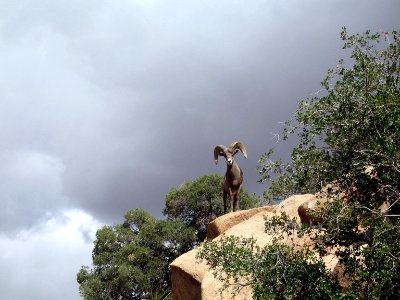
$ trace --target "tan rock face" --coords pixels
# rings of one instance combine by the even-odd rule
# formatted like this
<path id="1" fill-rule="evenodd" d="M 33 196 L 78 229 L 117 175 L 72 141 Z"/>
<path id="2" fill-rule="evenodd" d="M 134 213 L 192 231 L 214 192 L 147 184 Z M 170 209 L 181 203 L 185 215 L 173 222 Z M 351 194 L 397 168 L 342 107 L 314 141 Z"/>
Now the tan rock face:
<path id="1" fill-rule="evenodd" d="M 274 206 L 269 206 L 243 211 L 239 211 L 227 214 L 218 218 L 209 224 L 206 237 L 216 240 L 222 237 L 231 235 L 248 238 L 252 237 L 256 239 L 259 246 L 262 247 L 270 243 L 273 237 L 265 233 L 264 225 L 265 219 L 284 212 L 291 218 L 295 218 L 299 222 L 304 221 L 299 214 L 299 207 L 307 208 L 314 208 L 316 204 L 316 196 L 309 194 L 292 196 L 285 200 L 281 204 Z M 203 299 L 201 300 L 228 299 L 251 299 L 252 295 L 250 287 L 243 288 L 237 295 L 232 295 L 232 290 L 228 289 L 220 292 L 221 283 L 215 279 L 212 273 L 204 262 L 196 261 L 195 257 L 198 250 L 194 249 L 177 258 L 171 265 L 172 277 L 172 296 L 174 300 Z M 300 239 L 295 236 L 291 238 L 284 239 L 284 243 L 300 248 L 309 246 L 309 238 L 305 237 Z M 324 261 L 329 269 L 338 274 L 342 271 L 338 265 L 338 259 L 333 255 L 324 257 Z"/>
<path id="2" fill-rule="evenodd" d="M 202 299 L 201 285 L 204 275 L 207 270 L 207 266 L 204 262 L 200 263 L 196 262 L 196 255 L 197 251 L 198 250 L 194 249 L 182 255 L 172 262 L 170 266 L 172 274 L 172 283 L 173 299 L 180 300 L 191 299 L 195 300 Z"/>
<path id="3" fill-rule="evenodd" d="M 298 208 L 298 215 L 302 224 L 308 224 L 312 221 L 319 222 L 322 220 L 315 218 L 312 214 L 312 212 L 315 211 L 328 201 L 328 198 L 324 197 L 312 197 L 312 198 L 305 202 L 301 204 Z"/>
<path id="4" fill-rule="evenodd" d="M 229 213 L 218 218 L 211 222 L 210 223 L 207 228 L 207 238 L 213 239 L 225 232 L 227 230 L 247 220 L 253 216 L 261 212 L 269 212 L 273 210 L 276 206 L 267 206 L 263 207 Z"/>

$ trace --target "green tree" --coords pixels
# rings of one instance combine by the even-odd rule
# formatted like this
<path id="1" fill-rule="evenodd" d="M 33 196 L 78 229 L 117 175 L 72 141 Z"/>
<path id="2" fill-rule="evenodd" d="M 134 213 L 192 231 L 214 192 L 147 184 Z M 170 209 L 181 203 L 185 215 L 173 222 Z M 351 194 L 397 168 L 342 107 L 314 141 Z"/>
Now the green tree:
<path id="1" fill-rule="evenodd" d="M 227 247 L 225 242 L 211 243 L 202 255 L 217 272 L 232 274 L 231 265 L 236 273 L 250 276 L 255 299 L 282 299 L 281 283 L 288 282 L 291 287 L 300 276 L 309 284 L 321 279 L 323 283 L 316 291 L 329 290 L 329 294 L 310 292 L 307 299 L 400 299 L 400 245 L 397 241 L 400 233 L 399 203 L 400 191 L 400 37 L 398 32 L 383 32 L 372 34 L 368 31 L 363 34 L 349 35 L 344 27 L 341 36 L 344 42 L 344 48 L 351 51 L 349 67 L 342 59 L 334 69 L 329 70 L 327 76 L 322 83 L 323 89 L 315 97 L 301 101 L 293 119 L 288 121 L 284 133 L 285 139 L 295 134 L 300 142 L 292 151 L 291 161 L 285 163 L 282 159 L 272 160 L 273 150 L 268 151 L 261 157 L 259 170 L 263 181 L 271 181 L 269 189 L 264 194 L 270 199 L 283 198 L 295 193 L 317 192 L 324 186 L 331 183 L 344 193 L 344 197 L 330 190 L 331 201 L 314 214 L 318 222 L 302 225 L 295 224 L 283 216 L 281 220 L 270 220 L 266 222 L 266 229 L 289 233 L 295 228 L 299 234 L 310 232 L 320 232 L 313 240 L 320 254 L 325 254 L 328 249 L 335 249 L 352 283 L 347 291 L 336 290 L 337 284 L 333 283 L 318 260 L 314 261 L 302 253 L 295 253 L 279 244 L 279 239 L 262 250 L 267 256 L 279 252 L 286 268 L 274 268 L 267 264 L 268 272 L 262 273 L 262 262 L 272 259 L 263 255 L 255 258 L 251 272 L 246 271 L 255 254 L 250 253 L 246 259 L 235 259 L 234 253 L 246 253 L 248 246 L 245 241 Z M 287 289 L 283 291 L 288 298 L 304 298 L 304 287 L 299 280 L 299 289 Z M 224 251 L 224 257 L 232 258 L 228 264 L 220 257 L 213 255 L 215 251 Z M 267 276 L 268 285 L 258 285 L 260 273 Z M 308 270 L 314 270 L 316 277 L 303 277 Z"/>
<path id="2" fill-rule="evenodd" d="M 166 206 L 163 212 L 169 220 L 178 220 L 195 229 L 197 236 L 199 242 L 205 240 L 208 224 L 217 217 L 223 214 L 222 184 L 223 180 L 223 176 L 216 174 L 202 176 L 193 181 L 188 181 L 177 187 L 172 188 L 166 196 Z M 258 202 L 256 196 L 250 196 L 246 190 L 242 188 L 240 204 L 241 209 L 247 209 L 255 207 Z"/>
<path id="3" fill-rule="evenodd" d="M 301 101 L 293 119 L 288 121 L 284 133 L 285 140 L 289 135 L 296 134 L 300 141 L 299 145 L 292 150 L 292 162 L 283 163 L 282 159 L 270 160 L 273 153 L 272 148 L 260 158 L 259 172 L 262 176 L 261 181 L 274 179 L 265 195 L 270 198 L 286 196 L 294 193 L 315 192 L 328 183 L 336 182 L 345 189 L 353 185 L 365 191 L 370 185 L 378 194 L 375 200 L 380 199 L 376 204 L 380 204 L 387 197 L 391 197 L 391 203 L 399 198 L 400 121 L 399 90 L 399 36 L 397 32 L 390 34 L 386 32 L 371 34 L 368 30 L 365 34 L 349 35 L 344 27 L 340 37 L 344 40 L 344 49 L 352 50 L 350 59 L 353 64 L 347 68 L 344 60 L 340 60 L 336 67 L 329 70 L 327 76 L 322 83 L 323 89 L 313 98 Z M 374 167 L 374 176 L 368 176 L 364 171 L 369 167 Z M 379 184 L 374 178 L 380 178 Z"/>
<path id="4" fill-rule="evenodd" d="M 170 279 L 169 264 L 178 256 L 192 249 L 195 239 L 194 231 L 180 221 L 164 220 L 157 220 L 146 212 L 139 209 L 134 209 L 127 212 L 124 223 L 112 226 L 105 226 L 97 231 L 93 252 L 93 269 L 86 266 L 81 268 L 77 275 L 77 280 L 80 286 L 80 292 L 84 299 L 152 299 L 170 289 Z"/>
<path id="5" fill-rule="evenodd" d="M 168 220 L 158 220 L 146 212 L 140 209 L 134 209 L 127 212 L 123 223 L 112 226 L 105 226 L 97 232 L 92 255 L 93 261 L 93 267 L 83 266 L 77 274 L 77 279 L 81 295 L 87 300 L 98 299 L 165 299 L 164 296 L 168 296 L 171 286 L 169 264 L 176 258 L 191 249 L 205 238 L 206 228 L 209 222 L 222 213 L 222 176 L 216 175 L 205 175 L 194 181 L 185 183 L 178 188 L 174 188 L 168 193 L 164 213 L 168 216 Z M 242 191 L 242 208 L 248 208 L 254 206 L 257 198 L 248 196 L 247 192 Z"/>

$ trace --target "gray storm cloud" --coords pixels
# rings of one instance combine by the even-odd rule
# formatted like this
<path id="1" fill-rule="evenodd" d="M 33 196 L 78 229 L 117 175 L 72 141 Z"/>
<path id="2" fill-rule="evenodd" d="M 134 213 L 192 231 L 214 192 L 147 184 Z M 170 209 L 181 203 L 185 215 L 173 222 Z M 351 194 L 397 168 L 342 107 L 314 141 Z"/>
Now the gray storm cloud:
<path id="1" fill-rule="evenodd" d="M 316 91 L 328 68 L 334 66 L 341 55 L 340 27 L 346 24 L 351 32 L 360 32 L 369 28 L 373 30 L 398 28 L 399 1 L 364 1 L 362 6 L 356 1 L 255 1 L 249 2 L 233 1 L 119 1 L 20 1 L 6 3 L 0 22 L 1 44 L 0 48 L 2 108 L 0 112 L 1 135 L 2 185 L 7 212 L 2 214 L 0 230 L 29 226 L 42 217 L 64 207 L 81 208 L 105 222 L 118 222 L 129 208 L 141 207 L 159 216 L 163 207 L 165 194 L 173 186 L 207 173 L 224 173 L 223 167 L 213 165 L 212 149 L 217 144 L 241 140 L 249 150 L 249 159 L 239 161 L 246 175 L 245 187 L 250 191 L 261 194 L 265 186 L 258 185 L 257 160 L 267 148 L 276 146 L 287 156 L 287 148 L 276 143 L 272 134 L 281 130 L 279 122 L 287 120 L 295 109 L 297 101 L 310 96 Z"/>

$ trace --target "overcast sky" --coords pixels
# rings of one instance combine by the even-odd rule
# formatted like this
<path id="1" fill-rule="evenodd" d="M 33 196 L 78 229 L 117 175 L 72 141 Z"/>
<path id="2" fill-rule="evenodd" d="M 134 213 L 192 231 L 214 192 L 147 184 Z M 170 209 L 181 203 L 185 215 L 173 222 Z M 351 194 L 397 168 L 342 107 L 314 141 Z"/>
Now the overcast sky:
<path id="1" fill-rule="evenodd" d="M 94 232 L 103 225 L 121 222 L 126 211 L 139 206 L 159 218 L 164 205 L 164 197 L 170 188 L 205 174 L 225 172 L 224 164 L 215 165 L 212 152 L 215 145 L 241 140 L 247 148 L 249 158 L 237 157 L 245 175 L 245 187 L 252 193 L 262 194 L 265 186 L 258 184 L 257 161 L 268 148 L 277 147 L 282 155 L 287 155 L 289 148 L 279 143 L 274 135 L 282 130 L 280 123 L 290 118 L 299 100 L 312 96 L 318 90 L 328 68 L 334 67 L 339 59 L 345 56 L 339 34 L 342 26 L 346 26 L 351 34 L 367 30 L 387 30 L 400 29 L 400 1 L 375 0 L 299 1 L 256 0 L 252 1 L 214 0 L 193 1 L 181 0 L 108 0 L 0 0 L 0 190 L 1 194 L 0 227 L 0 298 L 5 300 L 32 299 L 79 299 L 76 275 L 81 265 L 90 265 Z"/>

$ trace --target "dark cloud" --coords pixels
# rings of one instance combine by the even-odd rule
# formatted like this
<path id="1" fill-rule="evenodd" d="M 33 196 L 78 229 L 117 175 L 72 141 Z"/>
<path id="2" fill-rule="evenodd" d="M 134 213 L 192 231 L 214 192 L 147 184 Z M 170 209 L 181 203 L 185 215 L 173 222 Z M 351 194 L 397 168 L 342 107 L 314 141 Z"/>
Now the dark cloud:
<path id="1" fill-rule="evenodd" d="M 257 183 L 259 177 L 256 168 L 260 155 L 270 147 L 276 147 L 279 154 L 288 157 L 290 146 L 278 142 L 275 134 L 283 130 L 280 123 L 291 117 L 299 100 L 313 95 L 320 87 L 319 82 L 344 54 L 338 33 L 345 24 L 351 32 L 398 29 L 400 4 L 397 0 L 387 1 L 293 1 L 170 1 L 145 0 L 129 1 L 20 1 L 4 2 L 0 14 L 0 178 L 2 206 L 0 226 L 2 249 L 9 249 L 0 257 L 1 269 L 11 270 L 2 289 L 5 299 L 25 299 L 17 283 L 41 299 L 60 298 L 59 292 L 32 280 L 40 264 L 42 282 L 53 282 L 54 276 L 60 280 L 59 286 L 68 281 L 67 299 L 78 297 L 74 274 L 79 268 L 79 251 L 87 251 L 83 264 L 90 264 L 90 245 L 84 242 L 93 239 L 93 228 L 101 224 L 74 214 L 73 221 L 58 222 L 61 211 L 70 208 L 83 210 L 105 223 L 118 223 L 129 208 L 140 207 L 160 217 L 165 195 L 171 187 L 209 173 L 224 173 L 225 165 L 213 163 L 213 146 L 239 140 L 248 148 L 249 159 L 238 158 L 245 173 L 245 188 L 260 195 L 266 187 Z M 21 242 L 21 228 L 32 228 L 24 231 L 26 238 Z M 46 252 L 51 248 L 55 256 L 51 260 Z M 71 251 L 64 250 L 75 245 Z M 74 265 L 70 264 L 72 254 Z"/>
<path id="2" fill-rule="evenodd" d="M 286 121 L 295 109 L 297 101 L 317 91 L 327 69 L 335 64 L 342 55 L 339 34 L 341 26 L 346 25 L 352 33 L 370 28 L 390 30 L 398 26 L 397 9 L 400 5 L 395 1 L 367 1 L 361 5 L 356 1 L 307 2 L 289 1 L 282 3 L 271 1 L 255 1 L 251 3 L 203 1 L 192 3 L 176 1 L 161 4 L 156 1 L 145 1 L 113 3 L 105 1 L 27 2 L 7 6 L 1 25 L 3 44 L 0 48 L 3 71 L 0 77 L 5 108 L 2 112 L 4 150 L 11 154 L 2 154 L 8 165 L 16 163 L 6 155 L 26 155 L 25 161 L 36 155 L 44 168 L 47 163 L 49 180 L 32 187 L 34 179 L 13 174 L 6 185 L 9 220 L 3 217 L 3 230 L 18 225 L 29 225 L 41 215 L 67 205 L 81 208 L 108 222 L 118 222 L 126 210 L 138 206 L 160 216 L 166 192 L 173 186 L 207 173 L 224 173 L 224 167 L 213 165 L 212 150 L 216 144 L 242 140 L 248 148 L 249 160 L 239 159 L 246 176 L 246 188 L 260 195 L 265 187 L 257 184 L 257 160 L 268 147 L 277 146 L 283 154 L 287 154 L 286 146 L 276 145 L 273 133 L 280 132 L 279 122 Z M 26 161 L 22 169 L 36 170 Z M 37 193 L 40 200 L 32 200 L 32 194 Z"/>

